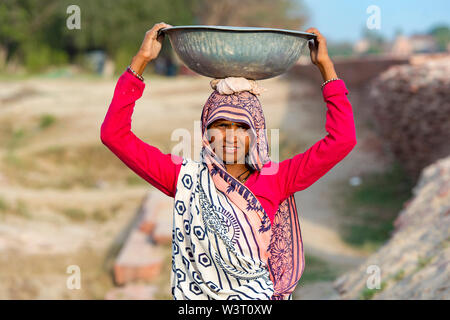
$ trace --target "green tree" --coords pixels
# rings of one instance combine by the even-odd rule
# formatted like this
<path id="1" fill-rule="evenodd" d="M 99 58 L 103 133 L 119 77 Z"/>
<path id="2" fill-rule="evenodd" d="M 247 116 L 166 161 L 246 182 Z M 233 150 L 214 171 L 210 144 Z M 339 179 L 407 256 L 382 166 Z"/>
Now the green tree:
<path id="1" fill-rule="evenodd" d="M 197 0 L 113 0 L 45 0 L 1 0 L 0 5 L 0 47 L 7 52 L 7 61 L 13 59 L 22 62 L 29 71 L 42 71 L 46 66 L 76 61 L 86 52 L 93 50 L 102 50 L 115 61 L 117 70 L 124 68 L 139 48 L 146 31 L 156 23 L 163 21 L 172 25 L 210 24 L 221 25 L 275 27 L 291 29 L 299 29 L 306 19 L 305 11 L 300 0 L 235 0 L 219 1 Z M 76 5 L 80 7 L 81 21 L 81 29 L 69 30 L 66 26 L 66 21 L 69 16 L 66 12 L 68 5 Z M 167 42 L 163 47 L 162 55 L 170 54 L 171 49 Z"/>
<path id="2" fill-rule="evenodd" d="M 33 71 L 38 71 L 43 67 L 51 63 L 56 64 L 67 62 L 67 57 L 58 40 L 62 38 L 58 35 L 59 28 L 54 28 L 59 22 L 55 20 L 57 11 L 59 7 L 58 1 L 54 0 L 47 1 L 47 6 L 42 7 L 42 2 L 37 0 L 3 0 L 0 4 L 0 45 L 6 50 L 7 56 L 7 60 L 14 57 L 23 62 L 27 68 Z"/>
<path id="3" fill-rule="evenodd" d="M 432 35 L 436 40 L 438 46 L 438 50 L 441 51 L 447 51 L 448 46 L 450 42 L 450 28 L 446 25 L 438 25 L 433 27 L 429 30 L 428 34 Z"/>
<path id="4" fill-rule="evenodd" d="M 353 44 L 350 42 L 343 42 L 335 43 L 332 42 L 328 43 L 328 52 L 331 58 L 332 57 L 337 57 L 335 56 L 344 57 L 349 57 L 353 55 Z"/>
<path id="5" fill-rule="evenodd" d="M 299 30 L 303 26 L 307 18 L 308 13 L 302 1 L 296 0 L 233 0 L 221 1 L 199 0 L 189 0 L 196 16 L 199 24 L 210 25 L 239 26 L 262 27 L 268 27 Z"/>
<path id="6" fill-rule="evenodd" d="M 366 27 L 362 28 L 363 38 L 367 39 L 369 43 L 369 47 L 366 53 L 369 54 L 379 54 L 383 53 L 384 49 L 385 41 L 384 37 L 379 32 L 375 30 L 371 30 Z"/>

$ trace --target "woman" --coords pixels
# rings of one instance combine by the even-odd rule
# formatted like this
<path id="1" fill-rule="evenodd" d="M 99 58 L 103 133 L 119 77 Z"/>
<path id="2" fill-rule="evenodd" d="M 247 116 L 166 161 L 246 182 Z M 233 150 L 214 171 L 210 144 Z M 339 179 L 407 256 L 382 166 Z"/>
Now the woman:
<path id="1" fill-rule="evenodd" d="M 160 52 L 164 33 L 157 38 L 157 30 L 171 26 L 160 22 L 147 32 L 138 53 L 133 57 L 131 64 L 118 80 L 112 101 L 101 128 L 101 141 L 129 167 L 140 176 L 168 196 L 174 197 L 172 269 L 171 284 L 174 299 L 290 299 L 304 268 L 304 257 L 294 193 L 310 186 L 346 156 L 356 146 L 356 138 L 352 107 L 346 96 L 348 92 L 343 81 L 338 79 L 332 62 L 328 55 L 325 39 L 315 27 L 305 31 L 317 34 L 317 40 L 309 44 L 311 60 L 319 69 L 324 79 L 322 87 L 324 100 L 327 106 L 326 127 L 328 135 L 304 152 L 278 163 L 269 160 L 264 116 L 257 96 L 258 90 L 249 82 L 246 90 L 236 90 L 225 93 L 226 80 L 210 82 L 215 89 L 205 104 L 201 115 L 202 143 L 201 161 L 195 161 L 170 154 L 164 154 L 157 148 L 142 141 L 131 132 L 131 118 L 136 100 L 140 98 L 145 87 L 142 74 L 148 62 L 156 58 Z"/>

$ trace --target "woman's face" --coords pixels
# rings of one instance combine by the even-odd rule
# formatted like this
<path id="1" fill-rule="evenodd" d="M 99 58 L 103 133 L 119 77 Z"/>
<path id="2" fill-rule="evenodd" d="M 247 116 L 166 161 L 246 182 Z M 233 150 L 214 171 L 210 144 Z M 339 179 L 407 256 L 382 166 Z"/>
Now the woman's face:
<path id="1" fill-rule="evenodd" d="M 213 122 L 208 128 L 208 137 L 211 147 L 218 157 L 220 157 L 225 164 L 240 163 L 245 164 L 245 155 L 249 152 L 250 138 L 251 134 L 248 125 L 244 123 L 234 122 L 223 119 L 220 119 Z"/>

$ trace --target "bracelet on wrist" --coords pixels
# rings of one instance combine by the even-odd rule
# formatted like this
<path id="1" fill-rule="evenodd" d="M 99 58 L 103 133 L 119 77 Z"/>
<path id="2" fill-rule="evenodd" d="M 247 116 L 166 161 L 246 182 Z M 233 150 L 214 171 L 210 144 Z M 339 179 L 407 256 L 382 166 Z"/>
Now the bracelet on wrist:
<path id="1" fill-rule="evenodd" d="M 334 78 L 330 79 L 322 83 L 324 84 L 321 85 L 321 86 L 322 91 L 324 87 L 327 83 L 338 80 L 342 80 L 339 78 Z"/>
<path id="2" fill-rule="evenodd" d="M 132 66 L 130 64 L 127 68 L 128 72 L 129 71 L 135 76 L 142 81 L 144 81 L 144 78 L 140 75 L 134 70 L 130 67 Z"/>

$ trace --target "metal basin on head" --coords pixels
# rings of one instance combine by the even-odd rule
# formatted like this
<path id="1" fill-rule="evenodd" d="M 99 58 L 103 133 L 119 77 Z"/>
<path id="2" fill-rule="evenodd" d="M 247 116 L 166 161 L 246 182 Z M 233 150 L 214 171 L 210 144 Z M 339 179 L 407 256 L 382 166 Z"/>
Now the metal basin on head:
<path id="1" fill-rule="evenodd" d="M 168 35 L 171 45 L 179 57 L 191 70 L 204 76 L 213 78 L 240 77 L 256 80 L 272 78 L 285 72 L 295 64 L 309 40 L 316 38 L 315 34 L 291 30 L 267 28 L 219 26 L 190 25 L 192 26 L 177 26 L 160 29 L 158 35 L 162 32 Z"/>

